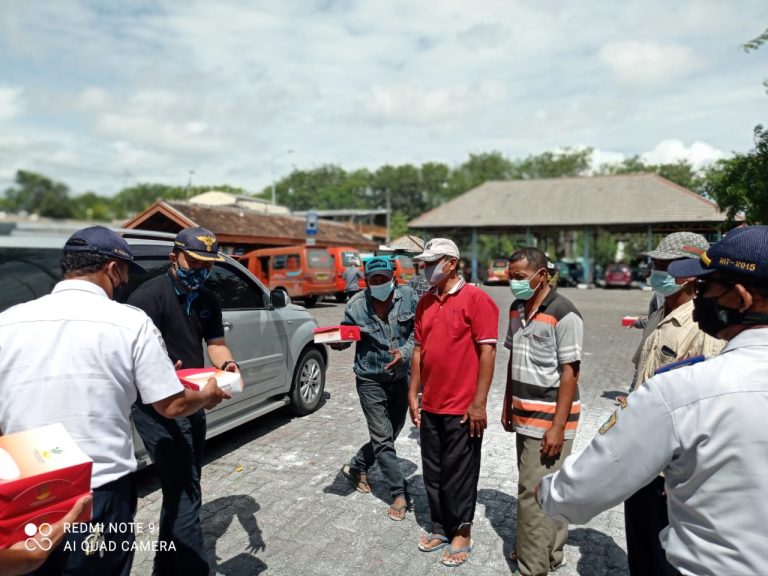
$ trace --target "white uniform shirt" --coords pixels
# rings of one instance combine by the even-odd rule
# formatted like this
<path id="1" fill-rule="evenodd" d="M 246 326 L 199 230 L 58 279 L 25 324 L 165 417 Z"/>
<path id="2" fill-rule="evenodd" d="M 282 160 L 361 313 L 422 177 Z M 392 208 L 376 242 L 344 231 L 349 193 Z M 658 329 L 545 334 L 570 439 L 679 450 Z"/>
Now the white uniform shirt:
<path id="1" fill-rule="evenodd" d="M 766 574 L 765 554 L 768 546 L 768 434 L 768 329 L 749 329 L 734 337 L 718 356 L 694 365 L 680 368 L 654 377 L 630 396 L 626 408 L 619 408 L 583 453 L 567 458 L 560 471 L 543 479 L 539 494 L 545 514 L 583 524 L 601 511 L 617 505 L 664 471 L 670 524 L 660 535 L 668 560 L 684 575 L 740 576 Z"/>
<path id="2" fill-rule="evenodd" d="M 136 467 L 129 415 L 131 404 L 137 399 L 137 388 L 146 404 L 159 401 L 183 390 L 165 350 L 158 330 L 142 310 L 111 301 L 99 285 L 83 280 L 66 280 L 57 284 L 51 294 L 11 308 L 0 315 L 0 433 L 9 434 L 60 421 L 83 451 L 94 460 L 91 487 L 96 488 L 134 471 Z"/>

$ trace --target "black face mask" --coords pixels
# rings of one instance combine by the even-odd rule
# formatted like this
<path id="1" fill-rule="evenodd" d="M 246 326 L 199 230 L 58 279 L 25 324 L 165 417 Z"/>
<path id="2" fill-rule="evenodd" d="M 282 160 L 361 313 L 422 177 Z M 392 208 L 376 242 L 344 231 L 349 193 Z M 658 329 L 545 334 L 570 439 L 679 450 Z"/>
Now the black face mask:
<path id="1" fill-rule="evenodd" d="M 124 302 L 125 300 L 126 290 L 128 286 L 128 282 L 122 280 L 120 276 L 118 276 L 119 281 L 117 285 L 113 285 L 112 298 L 115 301 Z"/>
<path id="2" fill-rule="evenodd" d="M 699 295 L 694 298 L 693 303 L 694 307 L 693 318 L 703 332 L 714 337 L 723 329 L 733 325 L 757 325 L 768 324 L 768 314 L 747 311 L 743 312 L 736 309 L 728 308 L 718 305 L 717 301 L 731 290 L 729 290 L 716 297 L 705 298 Z"/>

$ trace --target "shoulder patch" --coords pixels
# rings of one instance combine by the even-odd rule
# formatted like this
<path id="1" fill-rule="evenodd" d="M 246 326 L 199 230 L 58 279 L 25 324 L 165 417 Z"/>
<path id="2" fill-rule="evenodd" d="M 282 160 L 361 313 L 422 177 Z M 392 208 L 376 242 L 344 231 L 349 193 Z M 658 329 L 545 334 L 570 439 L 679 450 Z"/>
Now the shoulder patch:
<path id="1" fill-rule="evenodd" d="M 681 360 L 667 364 L 660 368 L 655 371 L 654 375 L 665 373 L 683 367 L 692 365 L 707 360 L 706 356 L 702 355 L 699 355 Z"/>
<path id="2" fill-rule="evenodd" d="M 602 435 L 609 431 L 617 422 L 618 418 L 618 411 L 614 411 L 605 423 L 599 428 L 598 433 Z"/>

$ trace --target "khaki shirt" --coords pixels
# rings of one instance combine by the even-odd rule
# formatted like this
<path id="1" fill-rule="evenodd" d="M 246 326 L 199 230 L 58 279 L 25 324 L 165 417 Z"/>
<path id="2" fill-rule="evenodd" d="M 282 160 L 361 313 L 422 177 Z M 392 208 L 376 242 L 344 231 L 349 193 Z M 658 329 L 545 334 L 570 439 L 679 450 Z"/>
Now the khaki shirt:
<path id="1" fill-rule="evenodd" d="M 698 355 L 711 356 L 718 354 L 725 344 L 725 341 L 714 338 L 702 332 L 692 318 L 693 308 L 693 301 L 691 300 L 665 315 L 665 310 L 663 306 L 654 312 L 648 319 L 641 342 L 633 358 L 636 369 L 635 387 L 649 379 L 664 365 Z"/>

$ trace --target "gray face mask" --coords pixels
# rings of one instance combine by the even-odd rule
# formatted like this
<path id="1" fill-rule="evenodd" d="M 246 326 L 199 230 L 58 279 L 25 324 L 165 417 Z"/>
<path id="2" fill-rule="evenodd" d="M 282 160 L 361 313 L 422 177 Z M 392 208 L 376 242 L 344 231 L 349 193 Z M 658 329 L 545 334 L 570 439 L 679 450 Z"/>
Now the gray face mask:
<path id="1" fill-rule="evenodd" d="M 446 278 L 448 274 L 442 270 L 445 263 L 442 259 L 434 263 L 425 264 L 424 275 L 426 280 L 430 285 L 434 286 L 438 285 Z"/>
<path id="2" fill-rule="evenodd" d="M 385 301 L 390 295 L 394 289 L 394 285 L 392 281 L 379 285 L 374 285 L 368 286 L 372 297 L 380 301 Z"/>

